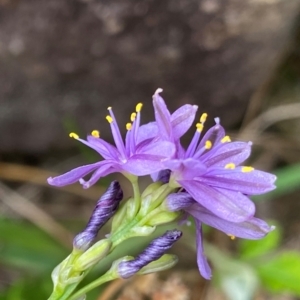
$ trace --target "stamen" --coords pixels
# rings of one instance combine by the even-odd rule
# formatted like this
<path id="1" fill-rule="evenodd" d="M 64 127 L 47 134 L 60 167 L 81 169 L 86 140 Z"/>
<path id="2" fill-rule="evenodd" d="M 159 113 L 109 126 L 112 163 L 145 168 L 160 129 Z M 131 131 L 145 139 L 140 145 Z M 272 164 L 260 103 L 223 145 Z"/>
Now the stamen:
<path id="1" fill-rule="evenodd" d="M 106 120 L 111 124 L 113 122 L 113 118 L 112 117 L 108 115 L 107 117 L 106 115 Z"/>
<path id="2" fill-rule="evenodd" d="M 228 236 L 229 236 L 231 240 L 235 240 L 236 237 L 234 235 L 228 234 Z"/>
<path id="3" fill-rule="evenodd" d="M 107 110 L 111 110 L 112 108 L 110 105 L 107 109 Z"/>
<path id="4" fill-rule="evenodd" d="M 235 164 L 233 163 L 229 163 L 225 165 L 225 169 L 235 169 Z"/>
<path id="5" fill-rule="evenodd" d="M 142 103 L 138 103 L 136 106 L 136 112 L 140 112 L 143 106 L 143 104 Z"/>
<path id="6" fill-rule="evenodd" d="M 69 134 L 69 137 L 76 139 L 79 139 L 79 136 L 75 133 L 73 132 Z"/>
<path id="7" fill-rule="evenodd" d="M 198 132 L 201 133 L 203 131 L 204 125 L 200 123 L 197 123 L 196 126 Z"/>
<path id="8" fill-rule="evenodd" d="M 255 169 L 253 167 L 249 166 L 245 166 L 243 167 L 242 168 L 242 172 L 246 173 L 249 172 L 253 171 Z"/>
<path id="9" fill-rule="evenodd" d="M 204 123 L 206 121 L 208 114 L 207 113 L 203 113 L 200 118 L 200 123 Z"/>
<path id="10" fill-rule="evenodd" d="M 96 138 L 99 138 L 100 136 L 100 132 L 97 130 L 93 130 L 91 133 L 92 136 Z"/>
<path id="11" fill-rule="evenodd" d="M 131 122 L 135 122 L 134 121 L 136 117 L 136 113 L 134 112 L 132 113 L 130 118 Z"/>
<path id="12" fill-rule="evenodd" d="M 127 123 L 126 126 L 126 128 L 128 131 L 132 129 L 132 123 Z"/>
<path id="13" fill-rule="evenodd" d="M 221 140 L 221 143 L 231 142 L 231 140 L 229 136 L 228 135 L 224 136 Z"/>
<path id="14" fill-rule="evenodd" d="M 212 145 L 212 142 L 208 140 L 205 142 L 205 149 L 208 149 L 206 150 L 211 149 Z"/>

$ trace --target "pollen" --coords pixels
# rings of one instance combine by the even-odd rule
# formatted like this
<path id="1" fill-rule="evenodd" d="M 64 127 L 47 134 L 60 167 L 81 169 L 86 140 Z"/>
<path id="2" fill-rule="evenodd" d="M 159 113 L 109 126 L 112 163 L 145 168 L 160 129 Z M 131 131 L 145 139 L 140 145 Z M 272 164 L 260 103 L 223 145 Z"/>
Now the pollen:
<path id="1" fill-rule="evenodd" d="M 255 169 L 253 167 L 249 166 L 245 166 L 243 167 L 242 168 L 242 172 L 246 173 L 249 172 L 253 171 Z"/>
<path id="2" fill-rule="evenodd" d="M 130 129 L 131 131 L 132 125 L 131 123 L 127 123 L 126 125 L 126 129 L 129 131 Z"/>
<path id="3" fill-rule="evenodd" d="M 235 240 L 236 237 L 234 235 L 228 234 L 228 236 L 229 236 L 231 240 Z"/>
<path id="4" fill-rule="evenodd" d="M 205 149 L 208 149 L 206 150 L 211 149 L 212 145 L 212 142 L 208 140 L 205 142 Z"/>
<path id="5" fill-rule="evenodd" d="M 196 126 L 197 130 L 199 133 L 203 131 L 204 125 L 200 123 L 197 123 Z"/>
<path id="6" fill-rule="evenodd" d="M 200 118 L 200 122 L 203 123 L 206 121 L 208 114 L 207 113 L 203 113 Z"/>
<path id="7" fill-rule="evenodd" d="M 142 103 L 138 103 L 136 106 L 136 112 L 140 112 L 143 106 L 143 104 Z"/>
<path id="8" fill-rule="evenodd" d="M 134 112 L 133 112 L 130 117 L 130 120 L 133 122 L 134 121 L 136 117 L 136 113 Z"/>
<path id="9" fill-rule="evenodd" d="M 225 165 L 225 169 L 235 169 L 235 164 L 233 163 L 229 163 Z"/>
<path id="10" fill-rule="evenodd" d="M 228 135 L 224 136 L 221 140 L 221 143 L 231 142 L 231 140 L 229 136 Z"/>
<path id="11" fill-rule="evenodd" d="M 92 136 L 96 138 L 99 138 L 100 136 L 100 132 L 97 130 L 93 130 L 91 133 Z"/>
<path id="12" fill-rule="evenodd" d="M 76 133 L 72 132 L 69 134 L 69 137 L 76 139 L 79 139 L 79 137 Z"/>
<path id="13" fill-rule="evenodd" d="M 112 117 L 108 115 L 107 117 L 106 115 L 106 120 L 111 124 L 113 122 L 113 118 Z"/>

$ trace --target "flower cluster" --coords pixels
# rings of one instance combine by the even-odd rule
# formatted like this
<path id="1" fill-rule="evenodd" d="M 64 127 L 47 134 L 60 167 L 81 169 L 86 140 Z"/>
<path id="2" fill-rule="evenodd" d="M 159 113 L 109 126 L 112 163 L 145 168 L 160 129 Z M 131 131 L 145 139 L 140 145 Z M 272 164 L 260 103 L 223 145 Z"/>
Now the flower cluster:
<path id="1" fill-rule="evenodd" d="M 89 246 L 95 238 L 99 229 L 109 218 L 113 217 L 112 229 L 105 242 L 111 252 L 122 241 L 131 237 L 151 234 L 157 225 L 167 223 L 179 217 L 191 216 L 195 221 L 196 229 L 197 260 L 199 271 L 205 279 L 211 279 L 211 270 L 204 254 L 202 231 L 202 224 L 206 224 L 222 231 L 232 238 L 260 239 L 273 229 L 262 220 L 255 217 L 255 205 L 248 196 L 263 194 L 274 189 L 275 176 L 243 164 L 251 152 L 251 142 L 231 141 L 217 117 L 214 125 L 201 137 L 207 116 L 205 112 L 196 123 L 196 130 L 190 143 L 186 148 L 182 146 L 180 139 L 190 128 L 194 122 L 198 106 L 185 104 L 171 114 L 160 94 L 162 90 L 158 88 L 153 97 L 155 120 L 145 125 L 140 125 L 142 104 L 139 103 L 126 126 L 127 132 L 124 141 L 111 107 L 108 108 L 109 113 L 106 119 L 110 125 L 115 146 L 101 139 L 99 131 L 95 130 L 84 140 L 74 133 L 69 135 L 98 152 L 103 159 L 95 163 L 78 167 L 62 175 L 47 180 L 49 184 L 60 187 L 78 182 L 85 188 L 89 188 L 102 177 L 114 172 L 120 172 L 129 179 L 133 186 L 134 196 L 119 208 L 119 203 L 122 198 L 122 192 L 117 182 L 113 182 L 107 192 L 99 201 L 85 230 L 74 239 L 74 246 L 86 253 L 84 257 L 91 257 L 94 248 Z M 157 261 L 160 266 L 162 265 L 159 259 L 182 234 L 177 230 L 169 232 L 152 242 L 146 250 L 135 259 L 126 259 L 119 262 L 114 271 L 119 277 L 126 278 Z M 150 175 L 154 182 L 140 195 L 137 183 L 138 176 Z M 93 173 L 87 180 L 86 175 Z M 93 257 L 91 261 L 98 260 Z"/>

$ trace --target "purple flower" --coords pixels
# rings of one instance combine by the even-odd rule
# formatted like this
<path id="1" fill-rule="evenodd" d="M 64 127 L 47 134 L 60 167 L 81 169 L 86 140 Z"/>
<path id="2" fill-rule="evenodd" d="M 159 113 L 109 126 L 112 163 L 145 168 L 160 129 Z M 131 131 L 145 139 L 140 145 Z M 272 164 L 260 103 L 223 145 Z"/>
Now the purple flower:
<path id="1" fill-rule="evenodd" d="M 114 215 L 119 206 L 119 204 L 123 197 L 123 193 L 119 183 L 116 181 L 112 181 L 105 193 L 101 197 L 98 201 L 96 205 L 88 223 L 85 229 L 80 233 L 75 236 L 73 243 L 74 247 L 83 251 L 87 250 L 92 242 L 93 242 L 102 226 Z"/>
<path id="2" fill-rule="evenodd" d="M 160 258 L 167 250 L 171 248 L 176 241 L 182 236 L 182 232 L 177 230 L 170 230 L 163 235 L 153 240 L 143 252 L 138 255 L 135 259 L 128 261 L 124 261 L 119 264 L 118 269 L 119 276 L 124 279 L 126 279 L 132 276 L 140 270 L 151 262 L 156 260 Z"/>
<path id="3" fill-rule="evenodd" d="M 219 230 L 225 233 L 233 239 L 237 237 L 248 239 L 253 239 L 253 240 L 262 238 L 276 227 L 270 226 L 262 220 L 251 216 L 249 219 L 242 222 L 233 222 L 220 218 L 194 200 L 188 193 L 182 192 L 169 195 L 166 200 L 166 206 L 171 211 L 175 211 L 182 210 L 195 218 L 196 232 L 197 261 L 199 270 L 202 276 L 207 279 L 211 279 L 211 270 L 204 253 L 202 237 L 202 224 L 206 224 Z"/>
<path id="4" fill-rule="evenodd" d="M 225 131 L 221 125 L 218 118 L 215 119 L 216 125 L 209 129 L 201 140 L 201 134 L 208 114 L 203 114 L 196 126 L 196 131 L 189 146 L 185 149 L 180 145 L 179 134 L 174 134 L 174 132 L 182 132 L 186 130 L 186 124 L 180 124 L 176 126 L 164 115 L 168 115 L 165 103 L 161 97 L 156 93 L 153 100 L 155 110 L 156 122 L 161 139 L 166 140 L 168 135 L 172 138 L 168 139 L 176 145 L 176 157 L 164 162 L 165 168 L 171 170 L 171 174 L 169 184 L 175 187 L 182 187 L 200 204 L 217 216 L 231 222 L 242 222 L 253 216 L 255 212 L 255 206 L 252 201 L 248 198 L 248 195 L 256 195 L 265 193 L 275 188 L 273 183 L 277 179 L 274 175 L 246 166 L 239 166 L 249 157 L 251 150 L 251 142 L 231 142 L 230 137 L 225 135 Z"/>
<path id="5" fill-rule="evenodd" d="M 48 183 L 55 186 L 65 186 L 79 181 L 85 189 L 94 184 L 102 177 L 114 172 L 121 172 L 138 176 L 148 175 L 152 173 L 159 172 L 163 167 L 162 161 L 174 156 L 175 148 L 172 142 L 156 139 L 156 135 L 152 133 L 150 127 L 140 126 L 140 113 L 142 106 L 140 102 L 136 107 L 136 112 L 131 114 L 131 123 L 126 124 L 127 132 L 125 142 L 123 140 L 115 117 L 111 108 L 108 108 L 109 114 L 106 118 L 110 125 L 115 144 L 114 146 L 101 139 L 99 131 L 94 130 L 91 135 L 88 135 L 87 140 L 80 139 L 77 134 L 71 132 L 70 137 L 74 138 L 98 152 L 105 160 L 76 168 L 62 175 L 52 178 L 48 178 Z M 83 180 L 83 177 L 92 172 L 94 172 L 88 181 Z"/>

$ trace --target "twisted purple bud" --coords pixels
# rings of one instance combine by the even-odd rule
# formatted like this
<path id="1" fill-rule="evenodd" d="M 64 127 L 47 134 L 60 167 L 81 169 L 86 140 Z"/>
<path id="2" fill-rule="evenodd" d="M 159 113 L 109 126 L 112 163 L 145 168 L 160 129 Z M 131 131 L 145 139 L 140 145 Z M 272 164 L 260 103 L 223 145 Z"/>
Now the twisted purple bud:
<path id="1" fill-rule="evenodd" d="M 119 183 L 116 181 L 112 181 L 106 191 L 98 201 L 95 207 L 87 225 L 85 229 L 80 233 L 76 235 L 73 241 L 73 247 L 83 251 L 87 250 L 92 242 L 93 242 L 102 226 L 113 216 L 118 208 L 119 204 L 123 197 L 123 193 Z"/>
<path id="2" fill-rule="evenodd" d="M 168 195 L 165 201 L 166 206 L 168 210 L 172 211 L 176 211 L 183 210 L 187 208 L 196 202 L 188 193 L 184 192 L 177 192 L 179 193 L 175 193 Z"/>
<path id="3" fill-rule="evenodd" d="M 155 181 L 160 181 L 165 184 L 169 182 L 171 173 L 171 171 L 172 170 L 167 169 L 159 171 L 157 178 L 157 180 Z"/>
<path id="4" fill-rule="evenodd" d="M 137 256 L 134 260 L 126 261 L 121 262 L 118 267 L 118 273 L 121 278 L 126 279 L 132 276 L 140 270 L 151 262 L 156 260 L 160 258 L 167 250 L 171 248 L 176 241 L 182 236 L 182 232 L 178 230 L 170 230 L 160 237 L 154 239 L 142 253 Z"/>

